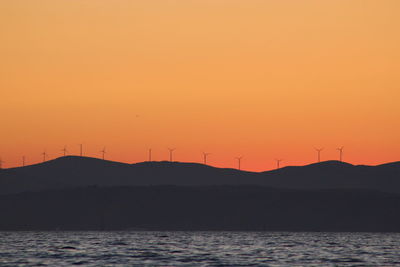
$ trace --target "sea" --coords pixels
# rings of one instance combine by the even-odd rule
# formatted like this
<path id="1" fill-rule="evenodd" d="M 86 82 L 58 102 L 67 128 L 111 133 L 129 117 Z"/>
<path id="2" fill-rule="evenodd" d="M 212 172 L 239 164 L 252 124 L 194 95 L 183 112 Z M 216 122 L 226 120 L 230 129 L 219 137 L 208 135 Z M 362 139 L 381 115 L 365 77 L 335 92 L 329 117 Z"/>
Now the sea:
<path id="1" fill-rule="evenodd" d="M 77 265 L 86 266 L 393 266 L 400 265 L 400 233 L 361 233 L 289 232 L 156 232 L 131 231 L 111 232 L 55 232 L 0 232 L 0 266 L 73 266 Z"/>

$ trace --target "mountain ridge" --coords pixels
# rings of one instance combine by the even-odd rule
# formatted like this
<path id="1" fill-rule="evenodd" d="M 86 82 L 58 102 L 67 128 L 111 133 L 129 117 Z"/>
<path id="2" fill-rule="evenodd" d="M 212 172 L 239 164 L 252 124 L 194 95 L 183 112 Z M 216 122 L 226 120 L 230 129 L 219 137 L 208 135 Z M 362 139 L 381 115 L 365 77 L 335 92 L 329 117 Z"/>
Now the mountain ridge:
<path id="1" fill-rule="evenodd" d="M 161 161 L 143 162 L 130 164 L 87 157 L 65 156 L 42 163 L 21 167 L 0 170 L 0 194 L 4 194 L 52 189 L 94 185 L 105 186 L 131 186 L 164 185 L 199 186 L 212 185 L 258 185 L 282 188 L 303 189 L 356 188 L 377 190 L 400 193 L 400 162 L 392 162 L 374 166 L 360 165 L 353 165 L 348 163 L 336 161 L 327 161 L 301 166 L 289 166 L 274 170 L 259 172 L 251 172 L 228 168 L 220 168 L 198 163 Z"/>
<path id="2" fill-rule="evenodd" d="M 0 169 L 0 171 L 17 169 L 26 168 L 37 166 L 47 165 L 56 162 L 74 159 L 72 160 L 91 161 L 95 161 L 105 163 L 112 163 L 122 165 L 131 165 L 150 164 L 154 163 L 171 164 L 197 165 L 210 167 L 220 169 L 227 169 L 238 170 L 234 168 L 227 168 L 217 167 L 196 162 L 192 162 L 170 161 L 165 160 L 161 161 L 146 161 L 134 163 L 126 163 L 122 162 L 103 159 L 93 157 L 81 156 L 69 155 L 67 156 L 63 156 L 46 161 L 37 163 L 30 165 Z M 331 165 L 335 164 L 345 166 L 352 166 L 375 167 L 391 165 L 400 165 L 400 161 L 389 162 L 375 165 L 353 164 L 347 162 L 335 160 L 328 160 L 304 165 L 291 165 L 282 167 L 278 170 L 281 170 L 286 168 L 299 167 L 306 167 L 327 165 Z M 241 170 L 240 171 L 244 172 L 257 173 L 261 173 L 275 171 L 277 170 L 275 169 L 257 172 Z"/>

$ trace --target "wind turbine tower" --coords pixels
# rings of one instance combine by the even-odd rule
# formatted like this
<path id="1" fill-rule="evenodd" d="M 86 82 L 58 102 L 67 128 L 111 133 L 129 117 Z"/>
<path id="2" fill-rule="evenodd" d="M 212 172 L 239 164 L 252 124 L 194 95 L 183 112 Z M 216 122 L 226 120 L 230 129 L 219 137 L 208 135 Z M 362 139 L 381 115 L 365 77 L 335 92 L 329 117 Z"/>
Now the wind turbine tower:
<path id="1" fill-rule="evenodd" d="M 102 154 L 102 159 L 105 160 L 106 148 L 104 147 L 102 151 L 100 151 Z"/>
<path id="2" fill-rule="evenodd" d="M 238 170 L 241 170 L 241 159 L 243 158 L 241 155 L 240 157 L 236 157 L 236 158 L 238 162 Z"/>
<path id="3" fill-rule="evenodd" d="M 66 146 L 63 146 L 65 147 L 61 150 L 63 153 L 64 158 L 65 157 L 67 152 L 68 152 L 66 148 Z"/>
<path id="4" fill-rule="evenodd" d="M 152 160 L 152 151 L 151 147 L 148 151 L 148 161 L 151 162 Z"/>
<path id="5" fill-rule="evenodd" d="M 275 159 L 275 160 L 277 164 L 277 169 L 281 168 L 280 167 L 280 162 L 284 161 L 282 160 L 284 159 Z"/>
<path id="6" fill-rule="evenodd" d="M 321 151 L 325 148 L 315 148 L 316 152 L 317 150 L 318 158 L 318 163 L 321 162 Z"/>
<path id="7" fill-rule="evenodd" d="M 24 168 L 25 164 L 25 156 L 22 156 L 22 165 Z"/>
<path id="8" fill-rule="evenodd" d="M 42 154 L 43 156 L 43 162 L 47 161 L 46 160 L 46 156 L 48 156 L 48 155 L 45 150 Z"/>
<path id="9" fill-rule="evenodd" d="M 2 159 L 1 157 L 0 160 L 0 169 L 2 169 L 3 163 L 5 163 Z"/>
<path id="10" fill-rule="evenodd" d="M 80 155 L 82 158 L 83 154 L 83 144 L 79 144 L 80 146 Z"/>
<path id="11" fill-rule="evenodd" d="M 203 152 L 203 161 L 206 166 L 207 164 L 207 159 L 208 155 L 212 154 L 210 153 Z"/>
<path id="12" fill-rule="evenodd" d="M 175 148 L 168 148 L 169 152 L 169 159 L 171 163 L 173 160 L 173 152 L 177 149 Z"/>
<path id="13" fill-rule="evenodd" d="M 339 151 L 339 161 L 342 162 L 343 158 L 343 151 L 344 147 L 343 146 L 339 148 L 336 149 Z"/>

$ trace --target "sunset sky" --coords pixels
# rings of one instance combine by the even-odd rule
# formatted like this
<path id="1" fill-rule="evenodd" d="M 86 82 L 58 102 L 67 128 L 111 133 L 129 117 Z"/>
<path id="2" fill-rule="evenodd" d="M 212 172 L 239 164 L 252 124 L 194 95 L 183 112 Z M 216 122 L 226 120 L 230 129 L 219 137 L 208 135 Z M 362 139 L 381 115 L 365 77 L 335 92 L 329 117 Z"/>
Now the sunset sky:
<path id="1" fill-rule="evenodd" d="M 235 157 L 243 155 L 242 168 L 253 172 L 275 168 L 274 158 L 283 158 L 282 166 L 308 164 L 316 161 L 315 147 L 323 147 L 322 160 L 338 159 L 337 147 L 344 146 L 344 160 L 354 164 L 377 164 L 400 160 L 400 0 L 386 0 L 166 0 L 0 0 L 0 157 L 5 161 L 4 167 L 20 166 L 23 154 L 28 164 L 40 162 L 45 149 L 51 158 L 61 156 L 64 144 L 71 154 L 79 154 L 79 144 L 83 143 L 85 156 L 101 157 L 100 149 L 107 148 L 107 159 L 131 163 L 147 160 L 147 150 L 152 147 L 154 160 L 168 160 L 168 147 L 176 147 L 174 159 L 178 161 L 202 162 L 202 151 L 210 152 L 209 164 L 220 167 L 236 167 Z"/>

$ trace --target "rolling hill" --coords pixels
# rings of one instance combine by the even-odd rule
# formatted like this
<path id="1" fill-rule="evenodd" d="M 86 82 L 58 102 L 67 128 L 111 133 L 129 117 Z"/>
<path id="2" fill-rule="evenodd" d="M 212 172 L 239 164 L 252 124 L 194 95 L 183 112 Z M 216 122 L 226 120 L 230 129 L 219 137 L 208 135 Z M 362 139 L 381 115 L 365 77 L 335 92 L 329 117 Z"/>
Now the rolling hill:
<path id="1" fill-rule="evenodd" d="M 280 188 L 313 190 L 318 189 L 360 189 L 375 190 L 387 192 L 400 193 L 400 161 L 376 166 L 353 165 L 336 161 L 329 161 L 303 166 L 285 167 L 277 170 L 262 172 L 249 172 L 232 169 L 217 168 L 206 165 L 194 163 L 168 162 L 145 162 L 133 164 L 128 164 L 102 160 L 94 158 L 73 156 L 66 156 L 35 165 L 0 170 L 0 194 L 7 194 L 23 192 L 91 186 L 139 186 L 162 185 L 191 186 L 236 185 L 256 185 Z"/>

